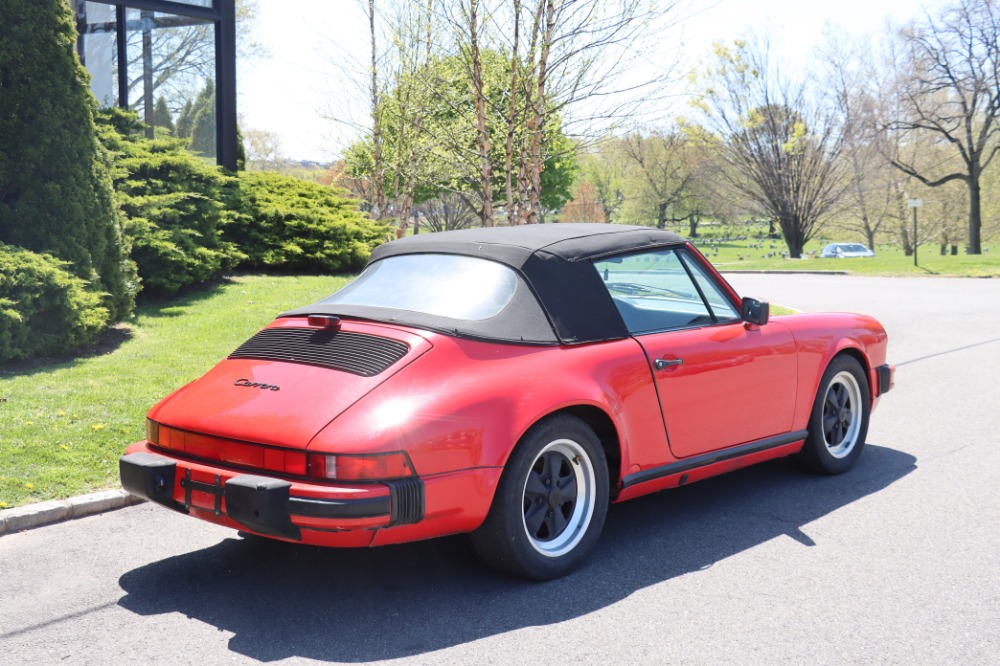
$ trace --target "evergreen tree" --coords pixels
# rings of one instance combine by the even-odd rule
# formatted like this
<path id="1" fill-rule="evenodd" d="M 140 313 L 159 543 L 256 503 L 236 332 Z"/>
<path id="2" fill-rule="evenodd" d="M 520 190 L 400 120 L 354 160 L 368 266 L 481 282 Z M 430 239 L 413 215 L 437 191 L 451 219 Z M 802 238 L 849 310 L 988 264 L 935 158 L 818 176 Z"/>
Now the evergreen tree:
<path id="1" fill-rule="evenodd" d="M 176 126 L 176 136 L 180 138 L 190 138 L 195 110 L 194 105 L 192 100 L 187 100 L 178 115 Z"/>
<path id="2" fill-rule="evenodd" d="M 242 133 L 238 124 L 237 123 L 236 132 L 236 171 L 245 171 L 246 169 L 247 154 Z"/>
<path id="3" fill-rule="evenodd" d="M 160 128 L 166 129 L 169 134 L 173 135 L 175 131 L 172 115 L 167 105 L 165 98 L 159 97 L 156 102 L 154 109 L 154 126 Z"/>
<path id="4" fill-rule="evenodd" d="M 95 139 L 94 114 L 96 103 L 89 89 L 89 77 L 76 55 L 76 33 L 72 11 L 65 0 L 4 0 L 0 34 L 0 242 L 50 254 L 70 262 L 73 272 L 87 282 L 89 290 L 102 293 L 112 319 L 121 319 L 131 311 L 138 286 L 135 270 L 122 239 L 121 219 L 113 201 L 108 156 Z"/>
<path id="5" fill-rule="evenodd" d="M 191 133 L 191 150 L 205 155 L 216 155 L 216 99 L 213 79 L 207 79 L 205 88 L 199 94 L 194 104 L 194 112 Z"/>

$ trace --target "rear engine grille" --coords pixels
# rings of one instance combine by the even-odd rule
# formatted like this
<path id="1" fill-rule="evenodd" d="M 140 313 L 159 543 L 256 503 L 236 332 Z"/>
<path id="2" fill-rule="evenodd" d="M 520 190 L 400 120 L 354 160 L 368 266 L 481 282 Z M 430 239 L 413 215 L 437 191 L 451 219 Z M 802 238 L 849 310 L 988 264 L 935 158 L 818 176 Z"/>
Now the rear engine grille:
<path id="1" fill-rule="evenodd" d="M 399 360 L 407 353 L 408 347 L 405 343 L 372 335 L 337 331 L 297 328 L 273 328 L 260 331 L 231 354 L 228 358 L 249 358 L 299 363 L 339 370 L 365 377 L 374 376 L 382 372 Z"/>

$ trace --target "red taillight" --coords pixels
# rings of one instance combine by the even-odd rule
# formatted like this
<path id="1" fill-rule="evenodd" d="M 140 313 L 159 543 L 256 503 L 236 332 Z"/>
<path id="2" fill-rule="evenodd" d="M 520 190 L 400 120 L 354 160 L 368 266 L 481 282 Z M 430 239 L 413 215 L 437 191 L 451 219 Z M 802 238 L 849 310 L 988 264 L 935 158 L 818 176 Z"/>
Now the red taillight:
<path id="1" fill-rule="evenodd" d="M 382 454 L 331 454 L 309 453 L 309 476 L 313 478 L 343 481 L 380 481 L 414 476 L 415 472 L 409 459 L 405 452 L 397 452 Z"/>
<path id="2" fill-rule="evenodd" d="M 339 317 L 330 315 L 309 315 L 307 318 L 308 325 L 327 329 L 339 329 L 341 325 L 341 321 Z"/>
<path id="3" fill-rule="evenodd" d="M 163 448 L 175 450 L 207 460 L 257 469 L 267 470 L 289 475 L 300 476 L 307 476 L 307 460 L 305 452 L 224 439 L 185 431 L 166 426 L 147 420 L 147 439 L 153 444 Z"/>
<path id="4" fill-rule="evenodd" d="M 148 418 L 146 420 L 146 438 L 151 444 L 159 444 L 159 424 Z"/>

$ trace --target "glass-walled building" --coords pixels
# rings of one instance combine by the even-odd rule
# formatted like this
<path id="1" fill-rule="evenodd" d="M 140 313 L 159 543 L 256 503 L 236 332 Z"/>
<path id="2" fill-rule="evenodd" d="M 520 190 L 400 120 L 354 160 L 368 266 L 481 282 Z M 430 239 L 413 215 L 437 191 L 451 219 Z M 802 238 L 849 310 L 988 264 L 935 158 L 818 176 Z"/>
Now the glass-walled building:
<path id="1" fill-rule="evenodd" d="M 91 75 L 92 89 L 101 106 L 116 105 L 134 110 L 147 125 L 149 134 L 163 133 L 190 139 L 192 149 L 231 169 L 236 169 L 235 0 L 105 0 L 100 2 L 68 0 L 76 13 L 79 37 L 78 54 Z"/>

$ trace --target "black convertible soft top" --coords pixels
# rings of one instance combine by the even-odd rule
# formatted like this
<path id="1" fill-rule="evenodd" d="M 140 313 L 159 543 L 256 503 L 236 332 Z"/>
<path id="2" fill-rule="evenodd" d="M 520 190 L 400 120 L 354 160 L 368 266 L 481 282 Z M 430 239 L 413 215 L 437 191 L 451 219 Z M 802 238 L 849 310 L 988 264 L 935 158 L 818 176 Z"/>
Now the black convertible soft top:
<path id="1" fill-rule="evenodd" d="M 602 257 L 648 249 L 681 245 L 685 240 L 677 234 L 649 227 L 587 223 L 564 223 L 471 229 L 413 236 L 390 242 L 375 249 L 369 264 L 394 256 L 416 254 L 453 254 L 478 257 L 506 264 L 515 270 L 522 282 L 510 304 L 494 317 L 481 321 L 462 321 L 420 313 L 354 305 L 319 303 L 282 313 L 282 317 L 324 314 L 399 323 L 461 336 L 526 344 L 576 344 L 626 338 L 629 332 L 591 260 Z"/>

